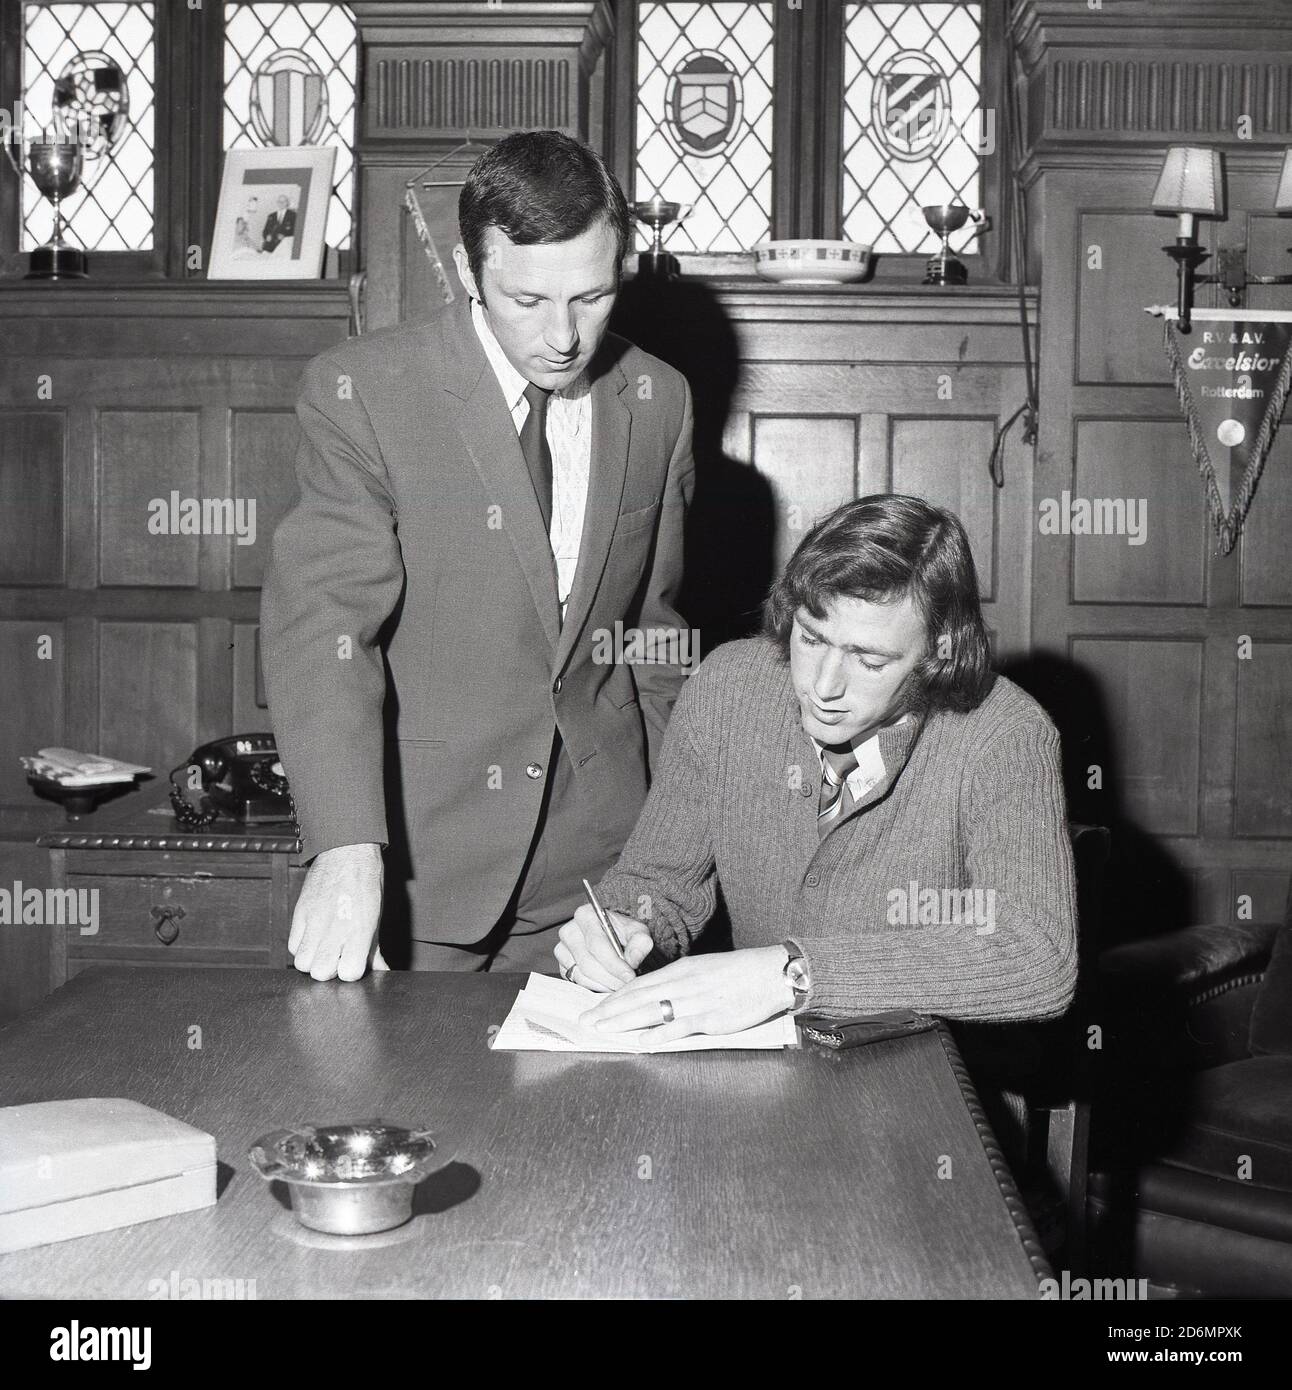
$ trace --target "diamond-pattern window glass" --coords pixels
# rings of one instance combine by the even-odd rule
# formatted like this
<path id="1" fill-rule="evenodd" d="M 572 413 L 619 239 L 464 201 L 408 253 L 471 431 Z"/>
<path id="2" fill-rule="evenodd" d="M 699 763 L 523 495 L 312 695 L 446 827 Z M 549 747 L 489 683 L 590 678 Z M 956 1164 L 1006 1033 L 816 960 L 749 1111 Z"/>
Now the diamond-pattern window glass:
<path id="1" fill-rule="evenodd" d="M 769 235 L 772 183 L 773 1 L 712 0 L 708 3 L 662 3 L 657 0 L 641 0 L 638 8 L 635 199 L 647 200 L 656 194 L 669 201 L 693 205 L 690 215 L 667 235 L 666 246 L 676 251 L 720 252 L 746 250 Z M 650 235 L 638 228 L 638 247 L 650 246 Z"/>
<path id="2" fill-rule="evenodd" d="M 82 144 L 83 166 L 79 188 L 62 202 L 65 241 L 90 251 L 140 251 L 153 249 L 155 116 L 154 86 L 155 6 L 151 3 L 64 3 L 56 1 L 23 6 L 23 130 L 31 136 L 59 127 Z M 22 181 L 22 250 L 29 250 L 47 243 L 53 234 L 53 207 L 27 176 Z"/>
<path id="3" fill-rule="evenodd" d="M 354 145 L 357 69 L 357 26 L 347 4 L 319 3 L 225 3 L 224 114 L 223 148 L 284 146 L 334 146 L 338 151 L 325 231 L 326 244 L 341 249 L 350 247 L 353 217 Z"/>
<path id="4" fill-rule="evenodd" d="M 977 207 L 981 199 L 981 158 L 994 138 L 994 121 L 981 107 L 982 3 L 895 3 L 877 1 L 845 5 L 842 211 L 844 236 L 883 253 L 931 253 L 941 244 L 925 222 L 920 207 L 951 202 Z M 962 255 L 979 249 L 971 227 L 951 236 L 951 248 Z"/>

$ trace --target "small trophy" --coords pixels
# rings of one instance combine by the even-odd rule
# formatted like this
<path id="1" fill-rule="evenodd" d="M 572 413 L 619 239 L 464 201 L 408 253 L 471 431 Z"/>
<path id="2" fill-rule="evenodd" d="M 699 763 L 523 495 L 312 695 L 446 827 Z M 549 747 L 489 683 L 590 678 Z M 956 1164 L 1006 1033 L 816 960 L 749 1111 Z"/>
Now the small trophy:
<path id="1" fill-rule="evenodd" d="M 948 237 L 972 220 L 976 225 L 973 235 L 980 235 L 991 227 L 990 218 L 980 209 L 971 209 L 959 203 L 924 206 L 921 210 L 928 227 L 941 237 L 942 245 L 939 253 L 929 259 L 926 265 L 926 273 L 922 283 L 926 285 L 964 285 L 968 283 L 968 270 L 963 262 L 950 253 Z"/>
<path id="2" fill-rule="evenodd" d="M 54 226 L 50 242 L 30 252 L 30 268 L 25 278 L 44 279 L 87 278 L 87 257 L 83 249 L 64 243 L 61 201 L 79 188 L 83 167 L 83 151 L 79 142 L 32 143 L 29 155 L 29 170 L 38 189 L 53 204 Z"/>
<path id="3" fill-rule="evenodd" d="M 28 169 L 39 191 L 52 202 L 54 217 L 53 235 L 47 244 L 32 251 L 29 256 L 29 269 L 25 278 L 49 280 L 87 278 L 87 257 L 83 249 L 64 243 L 61 201 L 79 188 L 83 167 L 83 147 L 79 141 L 54 138 L 47 131 L 45 139 L 32 142 L 28 157 Z M 6 142 L 5 149 L 10 162 L 21 177 L 22 172 Z"/>
<path id="4" fill-rule="evenodd" d="M 664 228 L 684 220 L 692 212 L 693 205 L 664 201 L 657 193 L 650 200 L 632 203 L 631 210 L 634 220 L 653 229 L 653 243 L 650 250 L 638 254 L 638 277 L 653 277 L 661 279 L 673 279 L 680 275 L 680 266 L 676 258 L 663 247 Z"/>

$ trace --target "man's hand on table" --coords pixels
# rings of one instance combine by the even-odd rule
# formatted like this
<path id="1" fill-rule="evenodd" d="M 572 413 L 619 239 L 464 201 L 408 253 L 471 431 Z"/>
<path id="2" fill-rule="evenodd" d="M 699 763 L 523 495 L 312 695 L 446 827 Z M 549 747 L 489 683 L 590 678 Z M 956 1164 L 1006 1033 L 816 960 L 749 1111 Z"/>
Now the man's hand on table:
<path id="1" fill-rule="evenodd" d="M 695 1033 L 712 1034 L 735 1033 L 756 1025 L 795 1006 L 794 990 L 783 973 L 788 958 L 784 946 L 776 945 L 680 959 L 622 986 L 581 1016 L 581 1022 L 607 1034 L 649 1028 L 658 1042 L 669 1042 Z M 673 1022 L 665 1022 L 660 1000 L 667 1000 L 672 1006 Z"/>
<path id="2" fill-rule="evenodd" d="M 642 922 L 618 912 L 608 912 L 624 946 L 627 962 L 620 959 L 606 938 L 593 907 L 585 905 L 578 908 L 573 919 L 560 928 L 554 954 L 561 974 L 574 983 L 601 992 L 616 990 L 636 978 L 636 970 L 650 953 L 653 943 L 649 930 Z"/>
<path id="3" fill-rule="evenodd" d="M 382 900 L 384 867 L 379 843 L 340 846 L 319 853 L 311 864 L 295 908 L 288 945 L 296 969 L 320 981 L 338 977 L 346 982 L 361 979 L 370 964 L 374 970 L 388 970 L 376 940 Z"/>

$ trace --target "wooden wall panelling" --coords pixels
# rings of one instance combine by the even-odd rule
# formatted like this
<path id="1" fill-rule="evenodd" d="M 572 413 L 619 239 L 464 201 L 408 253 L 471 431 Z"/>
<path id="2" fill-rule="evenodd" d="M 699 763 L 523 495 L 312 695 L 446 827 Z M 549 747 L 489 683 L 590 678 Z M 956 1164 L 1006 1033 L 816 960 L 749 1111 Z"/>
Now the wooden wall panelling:
<path id="1" fill-rule="evenodd" d="M 198 623 L 192 622 L 103 621 L 98 624 L 99 679 L 99 736 L 95 745 L 105 755 L 149 765 L 160 780 L 199 742 L 198 668 Z"/>
<path id="2" fill-rule="evenodd" d="M 772 484 L 776 517 L 774 567 L 779 574 L 797 544 L 816 521 L 856 495 L 857 442 L 855 419 L 847 416 L 755 414 L 752 418 L 752 462 Z"/>
<path id="3" fill-rule="evenodd" d="M 1114 768 L 1104 770 L 1105 779 L 1112 775 L 1131 813 L 1143 828 L 1158 835 L 1196 835 L 1199 823 L 1199 766 L 1202 731 L 1202 642 L 1186 640 L 1152 639 L 1117 639 L 1084 637 L 1072 639 L 1069 650 L 1073 659 L 1097 676 L 1112 740 Z M 1171 709 L 1171 719 L 1163 719 L 1163 707 Z"/>
<path id="4" fill-rule="evenodd" d="M 199 575 L 199 537 L 179 532 L 176 526 L 185 499 L 201 498 L 200 417 L 198 410 L 101 409 L 98 417 L 101 509 L 99 532 L 99 572 L 102 585 L 197 587 Z M 162 525 L 172 529 L 162 533 L 151 530 L 154 502 L 162 503 Z"/>
<path id="5" fill-rule="evenodd" d="M 1292 640 L 1281 642 L 1259 641 L 1253 644 L 1251 659 L 1234 661 L 1237 687 L 1234 774 L 1233 832 L 1236 836 L 1292 838 L 1292 790 L 1289 785 L 1288 769 L 1292 767 Z M 1287 857 L 1292 864 L 1292 844 Z"/>
<path id="6" fill-rule="evenodd" d="M 233 706 L 231 730 L 238 732 L 270 731 L 270 722 L 267 704 L 262 702 L 262 694 L 257 689 L 257 673 L 256 666 L 258 625 L 253 622 L 232 623 L 230 639 L 233 644 Z"/>
<path id="7" fill-rule="evenodd" d="M 235 532 L 247 516 L 239 516 L 231 462 L 231 423 L 228 402 L 221 400 L 202 404 L 198 416 L 199 447 L 198 454 L 198 498 L 205 500 L 213 499 L 222 504 L 215 527 L 209 530 L 205 525 L 196 545 L 198 567 L 196 588 L 205 592 L 225 592 L 231 585 L 232 555 L 236 545 Z"/>
<path id="8" fill-rule="evenodd" d="M 64 580 L 65 552 L 64 509 L 65 497 L 66 415 L 62 410 L 0 409 L 0 584 L 61 584 Z"/>
<path id="9" fill-rule="evenodd" d="M 1229 874 L 1222 914 L 1216 913 L 1216 920 L 1267 922 L 1283 921 L 1291 876 L 1287 871 L 1242 869 Z M 1241 902 L 1245 897 L 1249 902 Z"/>
<path id="10" fill-rule="evenodd" d="M 1041 535 L 1039 510 L 1043 500 L 1052 501 L 1060 515 L 1064 510 L 1062 493 L 1038 501 L 1038 546 L 1063 545 L 1070 557 L 1074 603 L 1202 605 L 1205 600 L 1205 561 L 1210 528 L 1201 501 L 1187 436 L 1178 417 L 1159 420 L 1075 419 L 1069 495 L 1079 503 L 1095 499 L 1123 505 L 1119 513 L 1112 504 L 1102 509 L 1100 525 L 1125 523 L 1125 534 L 1075 535 Z"/>
<path id="11" fill-rule="evenodd" d="M 896 417 L 892 422 L 892 490 L 916 495 L 956 513 L 967 531 L 979 579 L 980 597 L 987 603 L 996 598 L 997 492 L 988 475 L 986 463 L 998 423 L 996 417 L 962 417 Z"/>
<path id="12" fill-rule="evenodd" d="M 1292 564 L 1288 563 L 1289 538 L 1292 534 L 1292 427 L 1285 423 L 1273 442 L 1240 540 L 1241 602 L 1245 608 L 1257 607 L 1292 608 Z"/>
<path id="13" fill-rule="evenodd" d="M 42 747 L 64 746 L 66 737 L 64 687 L 67 674 L 65 632 L 62 622 L 37 619 L 0 621 L 0 667 L 6 683 L 5 718 L 0 721 L 0 802 L 28 800 L 31 796 L 19 758 Z"/>
<path id="14" fill-rule="evenodd" d="M 1078 267 L 1077 334 L 1079 345 L 1077 382 L 1084 384 L 1148 384 L 1170 386 L 1172 379 L 1163 344 L 1163 320 L 1142 311 L 1150 304 L 1175 303 L 1173 267 L 1161 248 L 1176 237 L 1175 219 L 1155 215 L 1144 206 L 1114 209 L 1086 209 L 1080 212 L 1074 247 Z M 1145 203 L 1152 193 L 1153 168 L 1138 165 L 1126 191 L 1133 198 L 1137 192 Z M 1199 224 L 1204 245 L 1209 245 L 1215 229 L 1204 219 Z M 1198 305 L 1208 304 L 1215 293 L 1199 286 Z"/>

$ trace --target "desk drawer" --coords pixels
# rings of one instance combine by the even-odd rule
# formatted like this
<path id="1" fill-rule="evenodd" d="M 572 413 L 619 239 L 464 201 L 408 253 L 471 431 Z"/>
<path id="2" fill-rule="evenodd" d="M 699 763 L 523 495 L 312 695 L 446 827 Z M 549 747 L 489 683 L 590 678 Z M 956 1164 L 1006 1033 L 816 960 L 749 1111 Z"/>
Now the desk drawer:
<path id="1" fill-rule="evenodd" d="M 98 931 L 91 936 L 74 927 L 67 931 L 68 956 L 81 957 L 109 954 L 119 959 L 136 957 L 149 960 L 197 958 L 250 964 L 272 949 L 272 883 L 268 878 L 167 877 L 69 874 L 69 888 L 98 891 Z"/>

